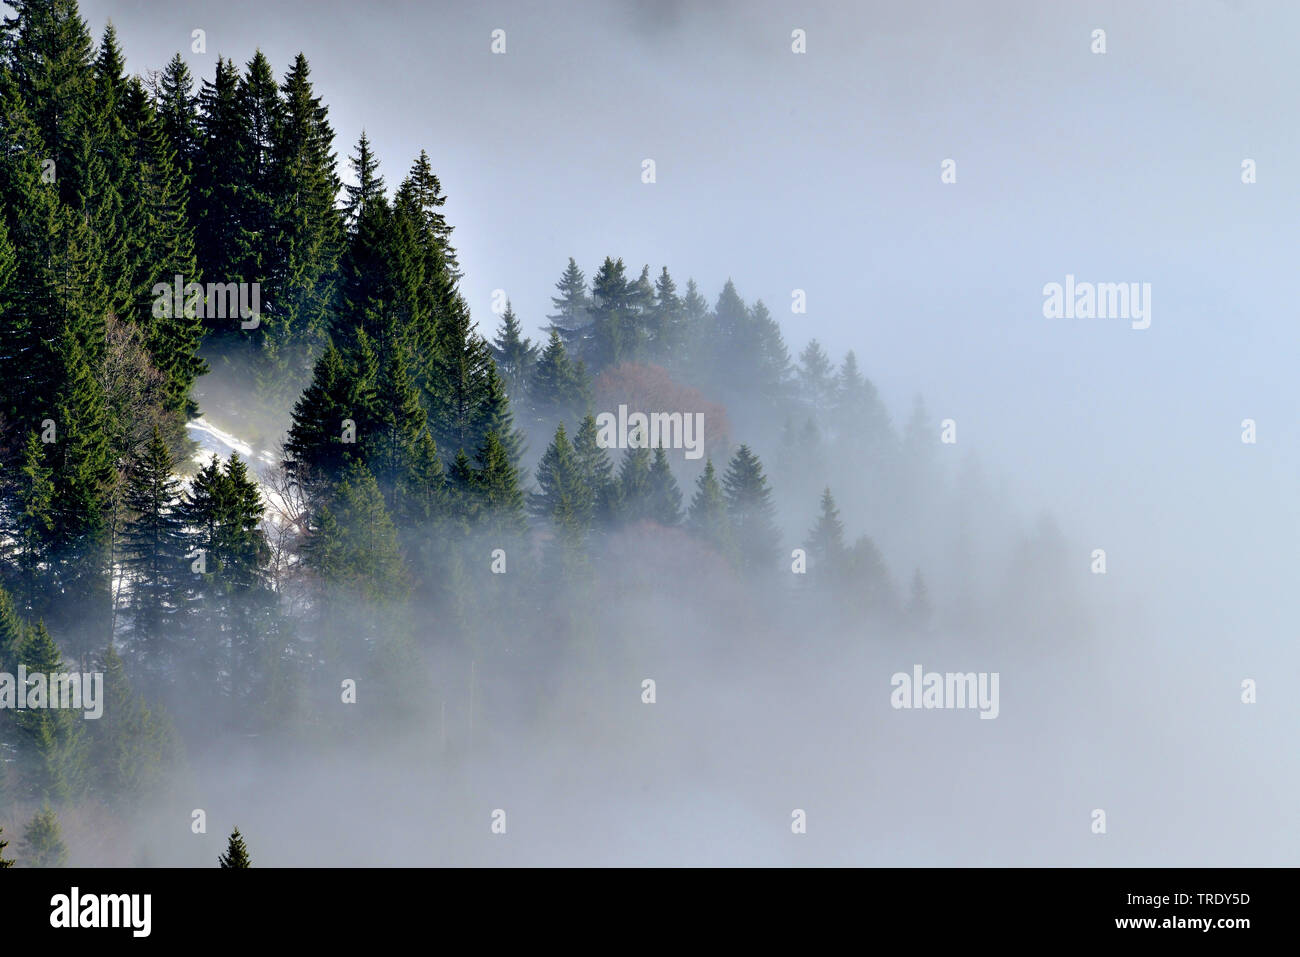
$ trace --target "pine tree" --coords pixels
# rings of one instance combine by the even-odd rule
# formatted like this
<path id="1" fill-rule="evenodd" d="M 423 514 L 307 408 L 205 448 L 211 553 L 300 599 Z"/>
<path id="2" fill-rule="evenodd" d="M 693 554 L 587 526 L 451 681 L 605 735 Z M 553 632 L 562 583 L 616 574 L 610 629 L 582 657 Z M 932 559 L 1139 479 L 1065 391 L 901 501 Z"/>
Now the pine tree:
<path id="1" fill-rule="evenodd" d="M 531 496 L 531 509 L 534 515 L 551 523 L 558 535 L 571 543 L 580 541 L 592 522 L 595 504 L 593 492 L 584 480 L 581 464 L 561 422 L 557 428 L 553 441 L 543 455 L 537 469 L 537 483 L 539 491 Z"/>
<path id="2" fill-rule="evenodd" d="M 224 467 L 216 457 L 197 472 L 180 511 L 188 529 L 187 554 L 200 556 L 195 562 L 200 572 L 193 587 L 195 596 L 188 668 L 191 680 L 213 688 L 224 696 L 232 722 L 246 722 L 252 715 L 242 706 L 252 694 L 253 665 L 262 657 L 269 636 L 276 631 L 275 599 L 266 570 L 271 551 L 261 526 L 264 505 L 258 486 L 237 454 L 232 453 Z"/>
<path id="3" fill-rule="evenodd" d="M 219 857 L 219 864 L 221 869 L 235 869 L 252 867 L 246 844 L 237 826 L 230 836 L 226 852 Z"/>
<path id="4" fill-rule="evenodd" d="M 654 289 L 655 299 L 649 319 L 649 334 L 652 344 L 652 352 L 660 360 L 675 361 L 681 358 L 679 354 L 686 344 L 686 320 L 683 301 L 677 294 L 676 286 L 665 265 L 656 281 Z"/>
<path id="5" fill-rule="evenodd" d="M 495 432 L 489 432 L 477 453 L 474 480 L 474 489 L 482 510 L 482 527 L 494 534 L 505 536 L 515 536 L 523 534 L 527 527 L 525 497 L 520 485 L 518 471 L 509 458 L 507 451 Z"/>
<path id="6" fill-rule="evenodd" d="M 894 438 L 888 415 L 874 385 L 860 374 L 855 354 L 851 351 L 846 354 L 837 377 L 833 413 L 833 420 L 843 435 L 851 436 L 852 446 L 874 456 L 884 452 L 893 444 Z"/>
<path id="7" fill-rule="evenodd" d="M 722 487 L 717 478 L 711 458 L 706 461 L 706 467 L 696 481 L 696 490 L 687 515 L 687 527 L 724 555 L 731 556 L 733 546 L 731 526 L 727 511 L 727 504 Z"/>
<path id="8" fill-rule="evenodd" d="M 5 848 L 8 847 L 8 842 L 3 839 L 3 828 L 0 826 L 0 869 L 12 868 L 14 864 L 14 860 L 5 858 L 3 854 Z"/>
<path id="9" fill-rule="evenodd" d="M 818 340 L 812 339 L 799 357 L 798 380 L 803 397 L 816 411 L 828 411 L 834 394 L 834 370 L 829 358 Z"/>
<path id="10" fill-rule="evenodd" d="M 347 468 L 321 512 L 313 532 L 304 547 L 305 560 L 318 571 L 328 593 L 349 603 L 357 597 L 372 602 L 387 602 L 405 597 L 409 583 L 399 547 L 395 528 L 375 478 L 363 464 L 353 464 Z M 337 612 L 337 601 L 329 604 Z"/>
<path id="11" fill-rule="evenodd" d="M 649 448 L 628 447 L 625 451 L 619 466 L 617 515 L 622 523 L 631 523 L 652 517 L 651 484 L 651 470 L 652 458 Z"/>
<path id="12" fill-rule="evenodd" d="M 581 479 L 591 492 L 594 524 L 606 525 L 613 516 L 617 501 L 617 486 L 613 478 L 611 461 L 608 452 L 599 445 L 599 432 L 594 415 L 588 414 L 584 418 L 573 443 L 575 457 Z"/>
<path id="13" fill-rule="evenodd" d="M 77 207 L 85 170 L 77 161 L 85 141 L 93 107 L 94 74 L 91 36 L 74 0 L 20 0 L 7 4 L 15 13 L 3 21 L 3 36 L 0 40 L 6 73 L 12 78 L 16 92 L 28 105 L 44 146 L 36 155 L 54 160 L 60 199 L 67 205 Z"/>
<path id="14" fill-rule="evenodd" d="M 23 794 L 60 800 L 79 797 L 84 791 L 86 783 L 87 742 L 81 716 L 68 709 L 36 707 L 30 697 L 34 692 L 29 689 L 29 708 L 16 712 L 15 723 L 19 732 L 18 746 Z M 20 651 L 19 659 L 29 676 L 43 675 L 48 696 L 50 676 L 66 671 L 61 653 L 43 623 L 39 621 L 29 631 Z"/>
<path id="15" fill-rule="evenodd" d="M 633 361 L 640 361 L 649 350 L 654 335 L 655 317 L 655 287 L 650 278 L 648 265 L 645 265 L 637 279 L 628 283 L 626 289 L 626 308 L 627 312 L 626 333 L 627 347 L 625 356 Z"/>
<path id="16" fill-rule="evenodd" d="M 848 575 L 851 584 L 849 593 L 858 614 L 882 617 L 890 615 L 895 609 L 895 599 L 887 567 L 879 549 L 869 537 L 863 535 L 855 543 L 849 554 Z"/>
<path id="17" fill-rule="evenodd" d="M 55 868 L 65 866 L 67 861 L 67 848 L 63 841 L 57 815 L 47 801 L 28 824 L 24 832 L 23 843 L 24 858 L 28 866 L 36 868 Z"/>
<path id="18" fill-rule="evenodd" d="M 198 98 L 194 91 L 194 80 L 183 58 L 177 52 L 151 84 L 151 88 L 166 140 L 175 151 L 177 169 L 184 177 L 187 184 L 192 180 L 199 147 L 199 121 Z"/>
<path id="19" fill-rule="evenodd" d="M 688 279 L 686 293 L 682 299 L 682 326 L 681 337 L 684 355 L 674 361 L 673 365 L 697 381 L 707 381 L 712 371 L 712 346 L 714 335 L 707 302 L 693 279 Z"/>
<path id="20" fill-rule="evenodd" d="M 363 129 L 354 155 L 349 159 L 358 183 L 345 185 L 344 216 L 350 235 L 354 236 L 358 228 L 363 214 L 369 209 L 381 204 L 386 205 L 384 180 L 378 171 L 379 162 L 372 152 L 367 135 Z"/>
<path id="21" fill-rule="evenodd" d="M 665 451 L 662 447 L 656 447 L 648 478 L 648 517 L 662 525 L 669 527 L 677 525 L 681 520 L 682 495 L 673 473 Z"/>
<path id="22" fill-rule="evenodd" d="M 546 422 L 568 419 L 582 413 L 589 401 L 590 387 L 582 364 L 573 365 L 558 332 L 552 329 L 548 344 L 537 364 L 532 381 L 532 398 L 539 418 Z"/>
<path id="23" fill-rule="evenodd" d="M 812 562 L 813 571 L 819 581 L 833 582 L 842 577 L 846 554 L 843 524 L 829 488 L 825 488 L 820 503 L 820 513 L 817 523 L 809 533 L 805 547 Z"/>
<path id="24" fill-rule="evenodd" d="M 22 620 L 9 594 L 4 588 L 0 586 L 0 673 L 12 674 L 16 672 L 21 647 L 26 631 Z"/>
<path id="25" fill-rule="evenodd" d="M 637 342 L 635 319 L 632 310 L 632 284 L 626 279 L 624 262 L 607 256 L 592 282 L 591 338 L 582 357 L 595 372 L 634 357 Z"/>
<path id="26" fill-rule="evenodd" d="M 168 128 L 155 109 L 139 80 L 134 78 L 124 86 L 121 105 L 127 149 L 129 189 L 132 200 L 125 213 L 130 292 L 134 305 L 133 320 L 144 333 L 145 344 L 154 366 L 167 376 L 165 407 L 177 417 L 171 432 L 178 433 L 183 421 L 197 411 L 189 393 L 194 382 L 207 368 L 197 353 L 203 330 L 202 319 L 175 308 L 171 291 L 178 274 L 184 283 L 197 279 L 193 231 L 189 216 L 188 181 L 168 136 Z M 162 296 L 154 296 L 155 287 L 168 289 Z"/>
<path id="27" fill-rule="evenodd" d="M 585 276 L 571 256 L 565 271 L 556 287 L 559 295 L 551 298 L 555 312 L 547 317 L 550 321 L 548 332 L 558 336 L 568 351 L 580 356 L 584 350 L 584 342 L 589 334 L 591 302 L 588 295 Z"/>
<path id="28" fill-rule="evenodd" d="M 151 711 L 130 686 L 122 661 L 111 643 L 104 654 L 101 666 L 104 674 L 103 697 L 109 704 L 100 718 L 91 723 L 91 739 L 96 757 L 96 791 L 103 798 L 129 806 L 151 795 L 162 782 L 175 748 L 169 724 Z"/>
<path id="29" fill-rule="evenodd" d="M 179 482 L 173 475 L 174 464 L 160 431 L 155 427 L 149 446 L 132 467 L 125 502 L 129 515 L 123 533 L 123 567 L 131 581 L 130 612 L 132 642 L 145 672 L 157 678 L 165 673 L 174 654 L 178 625 L 187 609 L 186 595 L 188 574 L 185 529 L 180 510 L 182 494 Z"/>
<path id="30" fill-rule="evenodd" d="M 503 404 L 504 392 L 494 397 L 494 391 L 500 389 L 500 382 L 494 384 L 495 373 L 489 345 L 474 329 L 469 310 L 462 297 L 456 295 L 451 311 L 439 325 L 435 354 L 425 389 L 426 404 L 430 413 L 430 426 L 438 446 L 445 455 L 463 449 L 470 451 L 481 447 L 489 431 L 500 426 L 499 418 L 509 407 Z"/>
<path id="31" fill-rule="evenodd" d="M 190 208 L 195 227 L 195 249 L 199 269 L 206 281 L 219 283 L 257 281 L 259 277 L 244 277 L 239 270 L 245 251 L 235 239 L 242 236 L 243 228 L 240 218 L 247 206 L 241 194 L 246 163 L 245 154 L 250 135 L 239 97 L 240 75 L 232 60 L 219 57 L 213 80 L 203 82 L 199 97 L 199 145 L 194 164 Z M 225 320 L 218 320 L 205 309 L 204 325 L 212 335 L 229 336 L 237 326 Z"/>
<path id="32" fill-rule="evenodd" d="M 48 608 L 48 600 L 44 597 L 43 578 L 44 571 L 52 561 L 54 520 L 54 487 L 51 468 L 46 464 L 46 445 L 41 442 L 36 431 L 28 433 L 14 493 L 8 532 L 17 546 L 15 594 L 20 612 L 24 617 L 42 613 Z"/>
<path id="33" fill-rule="evenodd" d="M 744 569 L 753 571 L 771 567 L 779 544 L 779 535 L 773 520 L 774 509 L 770 500 L 770 491 L 760 461 L 746 445 L 741 445 L 729 464 L 722 484 L 727 504 L 728 515 L 733 529 L 739 564 Z"/>
<path id="34" fill-rule="evenodd" d="M 328 110 L 313 92 L 308 62 L 300 52 L 280 87 L 282 106 L 281 122 L 273 129 L 273 157 L 278 220 L 276 230 L 285 243 L 282 285 L 276 297 L 283 322 L 263 330 L 262 346 L 271 368 L 286 371 L 286 388 L 299 388 L 309 371 L 312 358 L 320 351 L 326 338 L 328 313 L 334 293 L 335 277 L 343 241 L 343 219 L 334 202 L 342 186 L 335 171 L 334 132 L 328 120 Z"/>
<path id="35" fill-rule="evenodd" d="M 522 336 L 520 324 L 512 309 L 508 300 L 502 318 L 501 327 L 492 345 L 492 351 L 497 370 L 504 382 L 507 393 L 515 403 L 524 400 L 532 372 L 539 358 L 538 350 L 531 340 Z"/>
<path id="36" fill-rule="evenodd" d="M 355 353 L 347 361 L 339 350 L 331 345 L 316 363 L 312 382 L 297 402 L 292 413 L 292 423 L 285 444 L 285 467 L 290 477 L 312 494 L 338 477 L 348 461 L 363 461 L 363 453 L 357 442 L 365 438 L 357 432 L 367 406 L 372 385 L 363 375 L 373 358 L 358 357 Z"/>

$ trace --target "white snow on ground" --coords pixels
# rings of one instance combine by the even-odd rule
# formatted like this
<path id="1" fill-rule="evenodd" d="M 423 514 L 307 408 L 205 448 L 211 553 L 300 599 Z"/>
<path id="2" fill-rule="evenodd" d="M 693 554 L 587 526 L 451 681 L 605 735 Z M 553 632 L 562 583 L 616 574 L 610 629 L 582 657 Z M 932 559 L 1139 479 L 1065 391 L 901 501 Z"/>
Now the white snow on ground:
<path id="1" fill-rule="evenodd" d="M 200 449 L 194 456 L 194 460 L 202 465 L 206 465 L 215 453 L 224 459 L 233 451 L 238 452 L 241 457 L 250 462 L 254 459 L 252 447 L 233 435 L 218 428 L 204 418 L 200 417 L 188 422 L 186 426 L 193 440 L 199 443 Z M 267 454 L 263 452 L 259 458 Z"/>
<path id="2" fill-rule="evenodd" d="M 202 416 L 188 421 L 186 427 L 190 436 L 200 447 L 193 457 L 194 462 L 206 466 L 215 455 L 224 461 L 232 452 L 236 452 L 249 464 L 264 499 L 271 507 L 267 514 L 267 520 L 274 522 L 282 511 L 283 501 L 267 482 L 267 477 L 279 465 L 275 454 L 267 450 L 254 451 L 252 446 L 237 436 L 221 429 Z"/>

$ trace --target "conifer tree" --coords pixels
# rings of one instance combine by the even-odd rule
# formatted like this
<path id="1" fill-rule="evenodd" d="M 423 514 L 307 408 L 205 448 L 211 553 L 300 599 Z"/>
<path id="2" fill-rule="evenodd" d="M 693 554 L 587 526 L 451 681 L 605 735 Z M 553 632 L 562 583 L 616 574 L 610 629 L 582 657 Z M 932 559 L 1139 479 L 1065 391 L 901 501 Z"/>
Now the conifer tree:
<path id="1" fill-rule="evenodd" d="M 832 582 L 841 577 L 846 556 L 843 524 L 829 488 L 825 488 L 820 503 L 820 512 L 817 523 L 809 533 L 805 547 L 812 562 L 812 570 L 819 581 Z"/>
<path id="2" fill-rule="evenodd" d="M 706 467 L 696 481 L 696 490 L 689 509 L 686 523 L 688 528 L 724 555 L 730 556 L 732 552 L 732 536 L 725 495 L 716 475 L 715 469 L 710 457 L 706 462 Z"/>
<path id="3" fill-rule="evenodd" d="M 174 654 L 178 625 L 187 609 L 188 568 L 184 522 L 180 510 L 182 495 L 179 481 L 173 476 L 174 464 L 160 431 L 156 427 L 145 453 L 132 465 L 125 501 L 129 516 L 123 531 L 123 567 L 131 580 L 130 611 L 132 643 L 145 672 L 159 678 Z"/>
<path id="4" fill-rule="evenodd" d="M 230 835 L 226 852 L 219 857 L 219 865 L 221 869 L 230 869 L 251 868 L 251 862 L 246 844 L 237 826 Z"/>
<path id="5" fill-rule="evenodd" d="M 61 653 L 43 623 L 39 621 L 29 631 L 20 651 L 19 659 L 29 676 L 42 675 L 47 697 L 45 704 L 39 707 L 31 700 L 35 690 L 29 687 L 28 708 L 15 713 L 15 723 L 19 732 L 18 750 L 21 761 L 21 791 L 28 796 L 63 800 L 79 797 L 84 791 L 86 784 L 87 743 L 81 715 L 69 709 L 48 707 L 50 676 L 66 671 Z"/>
<path id="6" fill-rule="evenodd" d="M 151 92 L 154 97 L 165 140 L 172 146 L 176 156 L 176 166 L 187 184 L 192 180 L 199 144 L 199 125 L 198 98 L 194 91 L 194 80 L 183 58 L 177 52 L 151 84 Z"/>
<path id="7" fill-rule="evenodd" d="M 285 444 L 285 464 L 288 475 L 311 493 L 322 488 L 338 476 L 349 461 L 362 461 L 363 455 L 358 443 L 365 436 L 358 434 L 358 426 L 363 424 L 372 384 L 363 377 L 370 360 L 353 354 L 347 362 L 341 351 L 330 345 L 316 364 L 312 381 L 294 407 L 291 426 Z"/>
<path id="8" fill-rule="evenodd" d="M 568 419 L 582 413 L 589 401 L 590 386 L 586 377 L 585 367 L 580 363 L 576 365 L 572 362 L 558 332 L 552 329 L 548 344 L 537 363 L 532 382 L 532 398 L 539 418 L 547 422 L 557 419 Z"/>
<path id="9" fill-rule="evenodd" d="M 150 709 L 130 685 L 121 659 L 111 643 L 104 654 L 101 666 L 104 673 L 103 696 L 107 704 L 100 718 L 91 723 L 90 736 L 96 759 L 96 790 L 102 798 L 129 806 L 149 796 L 161 783 L 175 748 L 170 725 Z"/>
<path id="10" fill-rule="evenodd" d="M 797 376 L 803 397 L 816 411 L 827 411 L 834 395 L 834 369 L 828 356 L 818 340 L 812 338 L 800 356 Z"/>
<path id="11" fill-rule="evenodd" d="M 492 351 L 498 373 L 502 379 L 507 393 L 513 401 L 519 402 L 524 400 L 532 372 L 539 358 L 538 349 L 530 339 L 522 336 L 521 326 L 508 300 L 502 318 L 501 327 L 492 345 Z"/>
<path id="12" fill-rule="evenodd" d="M 0 826 L 0 869 L 5 869 L 12 868 L 14 864 L 14 860 L 5 858 L 4 853 L 5 848 L 8 847 L 8 842 L 3 839 L 3 828 Z"/>
<path id="13" fill-rule="evenodd" d="M 864 534 L 855 543 L 849 554 L 848 567 L 848 576 L 851 582 L 850 593 L 854 605 L 859 614 L 881 617 L 891 615 L 896 608 L 892 585 L 884 559 L 874 542 Z"/>
<path id="14" fill-rule="evenodd" d="M 207 368 L 197 353 L 203 330 L 202 319 L 176 306 L 170 293 L 154 297 L 154 286 L 172 287 L 178 274 L 184 282 L 196 281 L 197 272 L 192 225 L 189 216 L 187 178 L 178 166 L 177 154 L 168 139 L 168 131 L 138 79 L 132 78 L 124 87 L 121 107 L 128 153 L 131 202 L 125 212 L 130 292 L 134 306 L 132 319 L 145 334 L 144 339 L 152 364 L 167 376 L 165 407 L 177 417 L 172 432 L 177 433 L 183 421 L 197 411 L 189 393 L 194 382 Z"/>
<path id="15" fill-rule="evenodd" d="M 612 518 L 617 501 L 617 486 L 613 478 L 613 467 L 608 452 L 599 445 L 599 432 L 594 415 L 588 414 L 584 418 L 573 443 L 575 457 L 580 477 L 591 493 L 593 510 L 592 517 L 595 524 L 604 526 Z"/>
<path id="16" fill-rule="evenodd" d="M 477 454 L 474 478 L 474 489 L 482 510 L 482 527 L 495 534 L 510 536 L 521 535 L 527 528 L 525 496 L 520 486 L 518 471 L 510 459 L 506 449 L 495 432 L 489 432 Z"/>
<path id="17" fill-rule="evenodd" d="M 358 598 L 373 602 L 386 602 L 404 597 L 409 584 L 398 544 L 396 531 L 375 478 L 363 464 L 355 463 L 347 468 L 334 489 L 328 503 L 323 506 L 315 528 L 304 548 L 305 559 L 320 573 L 327 592 L 349 603 Z M 330 607 L 337 611 L 337 602 L 330 602 Z"/>
<path id="18" fill-rule="evenodd" d="M 243 277 L 239 271 L 246 254 L 242 242 L 234 241 L 244 234 L 240 218 L 247 206 L 240 192 L 243 184 L 249 133 L 239 96 L 240 74 L 232 60 L 218 57 L 214 79 L 203 81 L 200 93 L 199 143 L 191 186 L 191 213 L 195 226 L 195 249 L 199 269 L 207 282 L 227 283 L 245 281 L 257 281 L 259 277 Z M 239 325 L 210 315 L 216 310 L 205 310 L 204 327 L 213 335 L 229 337 Z"/>
<path id="19" fill-rule="evenodd" d="M 8 532 L 16 544 L 17 550 L 14 563 L 16 568 L 15 595 L 20 613 L 25 617 L 43 613 L 48 607 L 42 580 L 43 571 L 52 562 L 55 494 L 51 468 L 46 464 L 45 445 L 40 440 L 36 431 L 28 433 L 13 497 Z"/>
<path id="20" fill-rule="evenodd" d="M 606 258 L 592 282 L 591 338 L 582 357 L 595 372 L 634 357 L 637 342 L 635 319 L 632 310 L 632 284 L 627 280 L 622 259 Z"/>
<path id="21" fill-rule="evenodd" d="M 681 520 L 682 495 L 673 473 L 664 448 L 660 446 L 655 448 L 652 464 L 648 476 L 648 517 L 662 525 L 670 527 L 677 525 Z"/>
<path id="22" fill-rule="evenodd" d="M 651 471 L 652 457 L 649 448 L 628 447 L 625 451 L 619 466 L 617 515 L 622 523 L 631 523 L 652 517 L 651 484 Z"/>
<path id="23" fill-rule="evenodd" d="M 680 353 L 686 344 L 686 320 L 683 301 L 677 294 L 676 286 L 665 265 L 656 281 L 654 288 L 654 303 L 650 313 L 648 331 L 653 354 L 660 360 L 675 361 L 680 358 Z"/>
<path id="24" fill-rule="evenodd" d="M 582 354 L 584 341 L 589 333 L 591 300 L 588 295 L 585 276 L 571 256 L 564 273 L 556 287 L 559 295 L 551 298 L 555 312 L 548 316 L 550 323 L 547 331 L 558 336 L 567 350 L 578 356 Z"/>
<path id="25" fill-rule="evenodd" d="M 558 534 L 570 543 L 579 542 L 591 524 L 595 504 L 593 492 L 584 480 L 581 464 L 561 422 L 557 428 L 553 441 L 543 455 L 537 469 L 537 483 L 539 491 L 531 496 L 531 507 L 535 516 L 551 523 Z"/>
<path id="26" fill-rule="evenodd" d="M 770 500 L 770 490 L 760 462 L 747 445 L 741 445 L 729 464 L 722 483 L 737 551 L 737 557 L 741 568 L 752 571 L 772 567 L 780 536 L 773 521 L 774 509 Z"/>
<path id="27" fill-rule="evenodd" d="M 0 673 L 12 674 L 16 672 L 21 646 L 25 636 L 25 627 L 9 593 L 0 586 Z"/>
<path id="28" fill-rule="evenodd" d="M 328 119 L 328 111 L 312 88 L 308 60 L 299 52 L 279 89 L 279 121 L 271 127 L 270 157 L 275 220 L 273 232 L 284 246 L 276 287 L 269 298 L 276 311 L 258 327 L 264 375 L 277 377 L 283 381 L 262 383 L 263 392 L 278 395 L 287 390 L 300 388 L 325 340 L 343 239 L 343 217 L 334 203 L 342 185 L 335 171 L 334 133 Z M 271 103 L 270 91 L 262 91 L 264 101 Z"/>
<path id="29" fill-rule="evenodd" d="M 47 801 L 28 824 L 23 834 L 23 857 L 27 866 L 37 868 L 55 868 L 65 866 L 67 861 L 67 848 L 63 841 L 57 815 Z"/>

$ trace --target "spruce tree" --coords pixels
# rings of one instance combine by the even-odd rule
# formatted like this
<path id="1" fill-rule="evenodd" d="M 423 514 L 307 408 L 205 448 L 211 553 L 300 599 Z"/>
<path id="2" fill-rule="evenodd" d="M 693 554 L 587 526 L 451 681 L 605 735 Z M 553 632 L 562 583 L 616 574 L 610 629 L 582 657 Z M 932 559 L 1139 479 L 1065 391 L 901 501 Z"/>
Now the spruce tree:
<path id="1" fill-rule="evenodd" d="M 558 535 L 571 542 L 579 542 L 591 524 L 595 504 L 593 492 L 584 480 L 581 464 L 561 422 L 557 428 L 553 441 L 543 455 L 537 469 L 537 483 L 539 491 L 531 496 L 531 508 L 534 515 L 550 523 Z"/>
<path id="2" fill-rule="evenodd" d="M 618 499 L 617 514 L 622 523 L 631 523 L 652 517 L 653 504 L 651 498 L 651 471 L 652 457 L 649 449 L 630 447 L 625 451 L 620 464 L 618 478 Z"/>
<path id="3" fill-rule="evenodd" d="M 820 512 L 817 523 L 809 533 L 805 547 L 812 562 L 812 569 L 818 581 L 833 582 L 842 578 L 846 556 L 843 524 L 829 488 L 825 488 L 820 503 Z"/>
<path id="4" fill-rule="evenodd" d="M 559 295 L 551 298 L 555 312 L 549 315 L 550 325 L 547 331 L 559 337 L 566 349 L 577 355 L 582 355 L 584 341 L 589 333 L 591 301 L 588 295 L 585 276 L 574 259 L 570 257 L 564 273 L 556 287 Z"/>
<path id="5" fill-rule="evenodd" d="M 68 709 L 33 706 L 15 713 L 15 723 L 19 732 L 18 743 L 21 792 L 30 797 L 48 798 L 58 801 L 76 798 L 83 794 L 86 786 L 87 744 L 83 720 L 80 714 Z M 62 655 L 42 621 L 29 630 L 18 657 L 29 676 L 44 675 L 48 700 L 50 676 L 66 671 Z"/>
<path id="6" fill-rule="evenodd" d="M 199 147 L 199 123 L 198 98 L 194 91 L 194 79 L 180 53 L 176 53 L 151 85 L 151 89 L 166 139 L 175 152 L 177 169 L 184 177 L 187 184 L 192 180 L 195 163 Z"/>
<path id="7" fill-rule="evenodd" d="M 175 748 L 170 725 L 151 710 L 131 687 L 121 658 L 110 643 L 100 664 L 104 674 L 103 697 L 107 704 L 101 717 L 91 723 L 90 736 L 95 755 L 95 790 L 101 798 L 126 806 L 132 806 L 153 794 L 162 782 Z"/>
<path id="8" fill-rule="evenodd" d="M 779 542 L 779 534 L 774 523 L 774 509 L 770 500 L 771 494 L 760 461 L 746 445 L 741 445 L 729 464 L 722 484 L 737 551 L 737 558 L 741 568 L 752 571 L 772 568 Z"/>
<path id="9" fill-rule="evenodd" d="M 133 648 L 145 673 L 157 678 L 168 672 L 187 605 L 186 598 L 189 574 L 184 523 L 180 509 L 182 494 L 179 482 L 174 476 L 174 463 L 160 432 L 156 427 L 145 453 L 132 465 L 125 501 L 129 516 L 123 531 L 123 568 L 130 581 L 130 631 Z"/>
<path id="10" fill-rule="evenodd" d="M 662 361 L 676 362 L 681 359 L 681 351 L 686 345 L 685 313 L 683 301 L 677 294 L 676 286 L 665 265 L 656 281 L 654 288 L 654 303 L 649 317 L 648 330 L 653 354 Z"/>
<path id="11" fill-rule="evenodd" d="M 627 280 L 623 260 L 606 257 L 592 282 L 591 336 L 586 349 L 580 357 L 596 372 L 634 357 L 638 339 L 633 310 L 633 284 Z"/>
<path id="12" fill-rule="evenodd" d="M 608 452 L 599 445 L 599 432 L 594 415 L 588 414 L 584 418 L 573 443 L 575 457 L 582 481 L 591 490 L 593 510 L 593 521 L 598 525 L 606 525 L 612 517 L 617 501 L 617 487 L 613 477 L 613 467 Z"/>
<path id="13" fill-rule="evenodd" d="M 239 96 L 240 74 L 233 61 L 219 57 L 213 80 L 204 80 L 200 92 L 199 143 L 191 186 L 190 212 L 195 225 L 195 249 L 199 269 L 206 282 L 224 283 L 259 280 L 257 276 L 245 277 L 239 271 L 245 255 L 243 244 L 237 241 L 244 233 L 240 218 L 247 206 L 240 192 L 244 185 L 245 156 L 250 134 Z M 205 310 L 204 324 L 210 335 L 231 337 L 239 324 L 211 316 L 212 310 Z"/>
<path id="14" fill-rule="evenodd" d="M 55 868 L 65 866 L 67 861 L 67 848 L 63 841 L 58 818 L 50 804 L 46 802 L 28 824 L 23 834 L 23 856 L 27 866 L 37 868 Z"/>
<path id="15" fill-rule="evenodd" d="M 278 219 L 276 229 L 285 245 L 281 287 L 276 294 L 280 321 L 262 332 L 262 345 L 270 369 L 282 370 L 287 380 L 281 390 L 300 387 L 310 370 L 310 362 L 323 346 L 327 332 L 327 317 L 334 293 L 337 268 L 343 241 L 343 219 L 334 202 L 342 186 L 335 171 L 334 132 L 328 120 L 328 111 L 312 88 L 308 60 L 299 52 L 281 86 L 282 120 L 273 130 L 273 159 Z"/>
<path id="16" fill-rule="evenodd" d="M 532 397 L 537 417 L 544 422 L 569 419 L 583 413 L 589 401 L 590 388 L 583 365 L 572 362 L 558 332 L 552 329 L 549 341 L 536 366 L 532 382 Z"/>
<path id="17" fill-rule="evenodd" d="M 724 555 L 730 557 L 733 550 L 732 532 L 727 510 L 726 498 L 717 477 L 711 458 L 706 461 L 706 467 L 696 480 L 696 490 L 689 508 L 686 523 L 689 530 L 707 542 Z"/>
<path id="18" fill-rule="evenodd" d="M 669 527 L 677 525 L 681 520 L 682 495 L 673 473 L 665 450 L 661 446 L 655 448 L 653 460 L 648 477 L 648 517 L 662 525 Z"/>
<path id="19" fill-rule="evenodd" d="M 482 527 L 494 534 L 509 537 L 522 535 L 527 528 L 525 496 L 520 486 L 518 471 L 510 459 L 506 449 L 495 432 L 489 432 L 477 453 L 474 480 L 474 488 L 482 509 L 483 522 Z"/>
<path id="20" fill-rule="evenodd" d="M 533 369 L 539 358 L 538 350 L 531 340 L 521 335 L 521 326 L 508 300 L 502 318 L 501 327 L 492 345 L 492 351 L 498 373 L 502 378 L 507 393 L 513 401 L 520 402 L 524 400 Z"/>
<path id="21" fill-rule="evenodd" d="M 828 356 L 818 340 L 812 339 L 800 355 L 797 375 L 802 396 L 818 412 L 829 410 L 834 393 L 834 369 Z"/>
<path id="22" fill-rule="evenodd" d="M 237 826 L 230 836 L 226 852 L 219 857 L 219 866 L 223 869 L 235 869 L 252 867 L 246 844 Z"/>

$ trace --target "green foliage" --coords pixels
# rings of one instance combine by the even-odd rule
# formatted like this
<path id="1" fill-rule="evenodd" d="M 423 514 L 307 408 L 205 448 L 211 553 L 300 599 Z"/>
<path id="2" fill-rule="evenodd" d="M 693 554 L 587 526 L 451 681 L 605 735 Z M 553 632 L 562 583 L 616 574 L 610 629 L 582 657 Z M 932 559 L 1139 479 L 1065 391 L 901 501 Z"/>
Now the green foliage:
<path id="1" fill-rule="evenodd" d="M 219 866 L 223 869 L 238 869 L 251 867 L 251 862 L 246 844 L 237 826 L 229 838 L 226 852 L 219 857 Z"/>
<path id="2" fill-rule="evenodd" d="M 45 803 L 42 808 L 27 825 L 23 837 L 23 858 L 26 866 L 37 868 L 54 868 L 66 866 L 68 852 L 63 840 L 57 815 L 49 803 Z"/>

